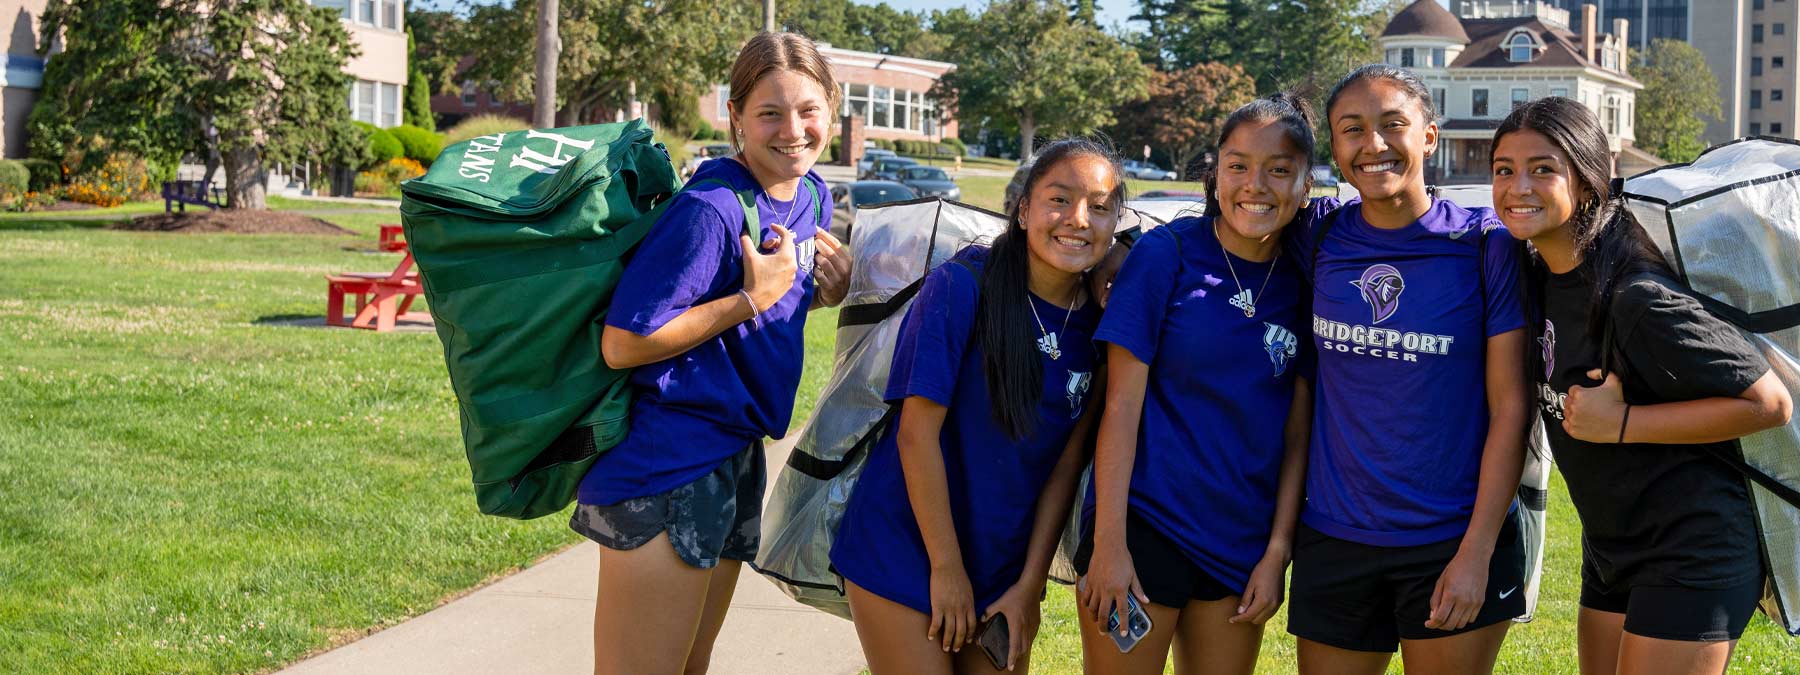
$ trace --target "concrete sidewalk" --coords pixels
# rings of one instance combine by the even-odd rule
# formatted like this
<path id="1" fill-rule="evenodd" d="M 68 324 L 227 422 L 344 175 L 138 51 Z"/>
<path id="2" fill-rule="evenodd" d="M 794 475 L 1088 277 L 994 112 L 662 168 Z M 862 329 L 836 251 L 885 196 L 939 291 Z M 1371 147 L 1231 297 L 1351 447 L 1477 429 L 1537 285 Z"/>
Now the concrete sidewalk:
<path id="1" fill-rule="evenodd" d="M 586 673 L 592 670 L 592 616 L 596 598 L 598 546 L 584 542 L 535 566 L 408 621 L 280 671 L 281 675 L 382 675 L 414 673 L 440 675 L 484 675 L 492 673 Z M 797 603 L 745 566 L 713 655 L 710 672 L 717 675 L 854 675 L 866 667 L 851 623 Z M 785 461 L 795 436 L 767 447 L 770 486 Z"/>

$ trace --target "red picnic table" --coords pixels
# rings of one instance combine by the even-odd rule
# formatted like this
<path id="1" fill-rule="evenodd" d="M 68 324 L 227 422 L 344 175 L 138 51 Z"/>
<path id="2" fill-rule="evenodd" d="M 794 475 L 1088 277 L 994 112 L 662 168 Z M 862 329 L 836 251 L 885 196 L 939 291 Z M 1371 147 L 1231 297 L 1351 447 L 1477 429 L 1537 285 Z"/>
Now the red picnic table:
<path id="1" fill-rule="evenodd" d="M 392 272 L 350 273 L 327 275 L 328 293 L 326 323 L 330 326 L 345 326 L 385 332 L 393 330 L 399 317 L 405 314 L 421 291 L 412 253 L 402 237 L 402 226 L 380 225 L 379 250 L 391 252 L 405 252 L 402 260 Z M 347 294 L 356 296 L 356 312 L 354 317 L 345 317 L 345 298 Z"/>

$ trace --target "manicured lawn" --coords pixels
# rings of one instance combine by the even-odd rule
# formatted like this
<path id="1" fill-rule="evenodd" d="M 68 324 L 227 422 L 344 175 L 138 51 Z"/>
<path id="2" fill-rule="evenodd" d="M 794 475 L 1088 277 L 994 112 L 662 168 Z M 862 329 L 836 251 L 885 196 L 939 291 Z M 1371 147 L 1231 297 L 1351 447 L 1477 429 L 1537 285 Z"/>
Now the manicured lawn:
<path id="1" fill-rule="evenodd" d="M 392 254 L 372 254 L 375 225 L 398 220 L 384 213 L 327 216 L 359 234 L 345 237 L 139 234 L 100 229 L 104 222 L 0 217 L 0 495 L 0 672 L 250 672 L 267 670 L 429 610 L 443 601 L 577 541 L 560 516 L 520 523 L 481 516 L 474 510 L 451 397 L 435 335 L 294 328 L 268 322 L 321 314 L 326 271 L 387 269 Z M 1554 489 L 1548 573 L 1537 622 L 1516 626 L 1502 655 L 1502 673 L 1573 673 L 1578 528 L 1561 487 Z M 1035 660 L 1040 673 L 1077 673 L 1080 659 L 1070 591 L 1052 589 Z M 1800 647 L 1759 617 L 1737 651 L 1734 673 L 1800 673 Z M 836 314 L 826 310 L 809 322 L 807 366 L 794 417 L 797 431 L 829 376 Z M 1293 640 L 1282 631 L 1283 614 L 1265 632 L 1263 672 L 1292 672 Z"/>
<path id="2" fill-rule="evenodd" d="M 992 176 L 961 176 L 956 181 L 963 191 L 962 202 L 998 211 L 1002 206 L 1005 187 L 1011 178 Z M 1163 190 L 1204 192 L 1204 184 L 1197 182 L 1156 181 L 1141 181 L 1136 179 L 1127 181 L 1129 194 L 1135 195 L 1154 190 Z"/>
<path id="3" fill-rule="evenodd" d="M 521 523 L 478 515 L 474 507 L 452 399 L 436 335 L 296 328 L 265 322 L 323 313 L 324 272 L 391 268 L 393 254 L 372 254 L 375 225 L 398 216 L 357 214 L 329 218 L 360 236 L 178 235 L 108 231 L 97 221 L 0 221 L 0 496 L 0 673 L 253 672 L 267 670 L 407 618 L 577 541 L 559 516 Z M 832 313 L 818 316 L 802 407 L 808 409 L 828 370 Z"/>

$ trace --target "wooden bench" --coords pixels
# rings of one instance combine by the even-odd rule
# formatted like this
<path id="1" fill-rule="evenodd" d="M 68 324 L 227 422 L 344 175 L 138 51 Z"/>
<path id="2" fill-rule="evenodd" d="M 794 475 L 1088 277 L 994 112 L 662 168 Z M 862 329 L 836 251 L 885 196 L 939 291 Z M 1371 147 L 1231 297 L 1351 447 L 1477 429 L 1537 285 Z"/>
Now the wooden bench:
<path id="1" fill-rule="evenodd" d="M 378 246 L 382 251 L 405 251 L 402 260 L 392 272 L 326 274 L 328 293 L 326 323 L 330 326 L 361 328 L 383 332 L 392 331 L 399 317 L 407 313 L 413 302 L 422 291 L 412 255 L 401 235 L 401 225 L 381 225 Z M 346 295 L 356 296 L 356 310 L 354 316 L 346 316 Z"/>
<path id="2" fill-rule="evenodd" d="M 161 195 L 165 201 L 165 214 L 176 210 L 185 214 L 185 205 L 192 204 L 215 209 L 225 207 L 225 200 L 220 189 L 209 186 L 209 181 L 197 180 L 163 181 Z"/>

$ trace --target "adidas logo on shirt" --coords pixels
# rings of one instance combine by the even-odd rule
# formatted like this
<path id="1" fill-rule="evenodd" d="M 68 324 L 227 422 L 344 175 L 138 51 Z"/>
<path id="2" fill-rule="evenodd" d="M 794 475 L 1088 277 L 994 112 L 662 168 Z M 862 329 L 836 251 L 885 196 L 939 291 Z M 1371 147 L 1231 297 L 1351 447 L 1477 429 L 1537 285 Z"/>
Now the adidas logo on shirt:
<path id="1" fill-rule="evenodd" d="M 1229 304 L 1242 310 L 1251 311 L 1253 307 L 1252 299 L 1253 295 L 1249 289 L 1243 289 L 1229 299 Z"/>

